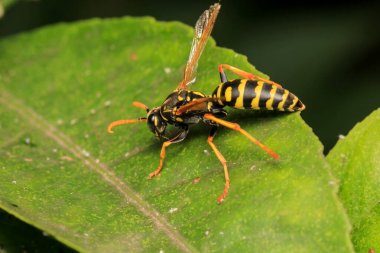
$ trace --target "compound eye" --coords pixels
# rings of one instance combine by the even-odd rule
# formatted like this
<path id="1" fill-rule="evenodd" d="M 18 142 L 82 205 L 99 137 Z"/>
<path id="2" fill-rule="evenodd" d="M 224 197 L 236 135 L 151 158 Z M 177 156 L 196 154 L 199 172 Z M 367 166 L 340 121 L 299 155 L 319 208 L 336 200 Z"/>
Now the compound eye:
<path id="1" fill-rule="evenodd" d="M 150 114 L 148 117 L 147 122 L 149 128 L 153 133 L 157 132 L 154 130 L 156 129 L 155 122 L 155 116 L 154 114 Z"/>

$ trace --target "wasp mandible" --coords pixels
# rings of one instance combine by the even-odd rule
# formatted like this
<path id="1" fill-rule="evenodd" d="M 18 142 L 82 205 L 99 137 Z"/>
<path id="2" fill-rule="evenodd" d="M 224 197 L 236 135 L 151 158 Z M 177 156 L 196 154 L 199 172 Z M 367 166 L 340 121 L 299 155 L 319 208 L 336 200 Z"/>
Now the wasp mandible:
<path id="1" fill-rule="evenodd" d="M 151 178 L 158 175 L 163 167 L 166 149 L 169 145 L 183 141 L 189 133 L 189 126 L 203 121 L 211 126 L 210 132 L 207 141 L 224 168 L 225 186 L 221 195 L 216 199 L 219 204 L 227 197 L 230 184 L 228 169 L 226 160 L 213 142 L 219 126 L 223 126 L 239 132 L 276 159 L 280 156 L 253 137 L 237 124 L 221 119 L 228 114 L 223 108 L 227 106 L 238 109 L 269 110 L 274 110 L 291 112 L 304 110 L 305 106 L 296 96 L 275 82 L 268 80 L 226 64 L 220 64 L 218 68 L 221 81 L 210 97 L 198 91 L 189 90 L 188 86 L 195 82 L 196 72 L 199 59 L 204 49 L 212 30 L 221 7 L 220 3 L 215 3 L 201 15 L 195 25 L 195 32 L 188 60 L 184 72 L 183 79 L 172 93 L 166 98 L 161 106 L 150 109 L 145 105 L 139 102 L 133 102 L 133 106 L 141 108 L 147 112 L 147 116 L 139 119 L 125 119 L 112 122 L 108 127 L 108 132 L 113 133 L 112 129 L 116 126 L 139 122 L 147 122 L 149 129 L 163 142 L 160 156 L 159 167 L 148 176 Z M 228 80 L 223 69 L 229 69 L 243 79 Z M 169 124 L 174 126 L 178 131 L 172 136 L 167 133 L 166 129 Z"/>

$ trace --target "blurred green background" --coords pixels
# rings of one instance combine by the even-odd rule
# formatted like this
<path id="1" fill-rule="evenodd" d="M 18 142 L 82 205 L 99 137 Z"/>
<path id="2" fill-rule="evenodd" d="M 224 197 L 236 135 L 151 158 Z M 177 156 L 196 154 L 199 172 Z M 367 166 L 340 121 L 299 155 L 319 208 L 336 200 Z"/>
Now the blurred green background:
<path id="1" fill-rule="evenodd" d="M 380 1 L 341 1 L 337 0 L 327 1 L 275 1 L 221 0 L 222 8 L 212 35 L 219 46 L 230 48 L 237 52 L 248 56 L 250 62 L 263 72 L 271 76 L 271 79 L 282 84 L 297 95 L 308 107 L 301 115 L 313 129 L 325 147 L 325 153 L 332 148 L 340 135 L 346 135 L 350 129 L 372 111 L 380 106 Z M 202 11 L 215 1 L 192 1 L 118 0 L 101 1 L 95 0 L 50 0 L 42 1 L 30 0 L 28 1 L 17 1 L 9 7 L 0 22 L 0 39 L 8 36 L 59 22 L 70 22 L 95 17 L 118 17 L 126 15 L 137 16 L 152 16 L 161 21 L 180 21 L 193 26 Z M 26 224 L 12 220 L 12 223 L 6 222 L 0 227 L 0 239 L 9 238 L 0 242 L 0 253 L 13 234 L 16 238 L 25 233 L 25 242 L 17 245 L 25 245 L 18 252 L 26 249 L 26 252 L 68 252 L 67 248 L 56 246 L 55 242 L 42 235 L 42 232 L 28 228 Z M 41 240 L 51 244 L 50 248 L 38 247 L 39 243 L 31 244 L 27 241 L 41 242 Z M 8 219 L 5 213 L 0 212 L 0 221 Z M 6 229 L 5 223 L 15 229 Z M 214 74 L 218 75 L 216 65 Z"/>

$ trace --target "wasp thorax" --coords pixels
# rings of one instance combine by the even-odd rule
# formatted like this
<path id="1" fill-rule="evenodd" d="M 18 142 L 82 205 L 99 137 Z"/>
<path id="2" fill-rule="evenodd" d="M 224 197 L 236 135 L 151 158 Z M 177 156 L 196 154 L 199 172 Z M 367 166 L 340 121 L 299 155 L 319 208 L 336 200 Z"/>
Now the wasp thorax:
<path id="1" fill-rule="evenodd" d="M 161 116 L 159 107 L 156 107 L 149 111 L 147 117 L 147 123 L 150 130 L 158 137 L 162 136 L 165 130 L 167 124 L 166 123 Z"/>

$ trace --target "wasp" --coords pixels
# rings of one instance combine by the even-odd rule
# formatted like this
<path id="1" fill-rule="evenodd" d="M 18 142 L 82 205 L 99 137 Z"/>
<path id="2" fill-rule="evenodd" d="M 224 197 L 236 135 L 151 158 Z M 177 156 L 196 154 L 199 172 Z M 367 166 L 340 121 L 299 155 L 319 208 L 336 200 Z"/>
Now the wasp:
<path id="1" fill-rule="evenodd" d="M 227 196 L 230 185 L 228 169 L 226 160 L 213 142 L 213 140 L 220 125 L 239 132 L 274 158 L 278 159 L 279 155 L 253 137 L 237 124 L 223 119 L 228 114 L 223 108 L 227 106 L 238 109 L 265 110 L 273 110 L 291 112 L 304 110 L 305 106 L 296 96 L 275 82 L 260 77 L 227 64 L 220 64 L 218 68 L 221 82 L 209 97 L 201 92 L 190 90 L 189 85 L 195 82 L 198 62 L 213 28 L 221 7 L 220 3 L 215 3 L 201 15 L 195 25 L 195 32 L 188 60 L 184 72 L 183 78 L 174 91 L 166 98 L 161 106 L 150 109 L 145 105 L 139 102 L 133 102 L 133 106 L 146 110 L 147 116 L 137 119 L 125 119 L 112 122 L 108 126 L 108 132 L 113 133 L 112 129 L 116 126 L 139 122 L 146 122 L 150 130 L 163 142 L 161 150 L 158 168 L 149 174 L 149 178 L 159 175 L 164 163 L 166 148 L 172 144 L 181 142 L 186 138 L 189 132 L 189 127 L 202 121 L 211 126 L 207 141 L 210 146 L 224 168 L 225 185 L 222 193 L 216 200 L 220 204 Z M 224 70 L 226 69 L 237 74 L 241 79 L 228 80 Z M 173 134 L 168 134 L 167 125 L 173 125 L 177 131 Z"/>

